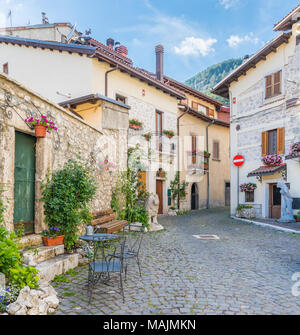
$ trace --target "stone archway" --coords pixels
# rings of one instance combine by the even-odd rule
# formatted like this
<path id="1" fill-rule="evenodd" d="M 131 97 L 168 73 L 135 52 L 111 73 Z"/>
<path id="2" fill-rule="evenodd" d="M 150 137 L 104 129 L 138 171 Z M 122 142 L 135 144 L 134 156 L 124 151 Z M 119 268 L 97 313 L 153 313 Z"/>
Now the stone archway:
<path id="1" fill-rule="evenodd" d="M 199 194 L 198 187 L 197 183 L 193 183 L 191 187 L 191 210 L 195 210 L 199 209 Z"/>

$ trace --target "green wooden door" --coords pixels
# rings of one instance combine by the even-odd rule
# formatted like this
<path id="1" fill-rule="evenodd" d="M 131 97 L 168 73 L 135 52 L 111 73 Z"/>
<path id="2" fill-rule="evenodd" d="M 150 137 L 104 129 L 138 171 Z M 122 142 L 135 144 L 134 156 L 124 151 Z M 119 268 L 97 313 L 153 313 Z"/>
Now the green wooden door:
<path id="1" fill-rule="evenodd" d="M 17 132 L 15 134 L 15 169 L 14 176 L 15 180 L 14 187 L 14 221 L 15 225 L 21 222 L 24 224 L 26 233 L 34 233 L 34 213 L 35 191 L 35 137 Z"/>

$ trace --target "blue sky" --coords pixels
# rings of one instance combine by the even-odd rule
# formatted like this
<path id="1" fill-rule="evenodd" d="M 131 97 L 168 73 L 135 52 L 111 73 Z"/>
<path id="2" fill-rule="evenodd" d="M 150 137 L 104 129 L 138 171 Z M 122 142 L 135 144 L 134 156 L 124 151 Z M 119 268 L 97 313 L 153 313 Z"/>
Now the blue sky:
<path id="1" fill-rule="evenodd" d="M 0 0 L 0 26 L 10 25 L 7 15 L 10 8 L 12 12 L 13 26 L 41 23 L 41 11 L 45 11 L 50 22 L 66 22 L 77 23 L 79 31 L 84 31 L 91 27 L 93 37 L 102 42 L 111 37 L 128 47 L 130 57 L 134 62 L 135 66 L 141 67 L 153 72 L 155 68 L 155 59 L 154 46 L 160 43 L 165 46 L 165 74 L 170 76 L 180 81 L 184 81 L 209 66 L 227 59 L 242 56 L 253 53 L 276 35 L 272 30 L 274 24 L 283 17 L 298 4 L 300 0 L 132 0 Z"/>

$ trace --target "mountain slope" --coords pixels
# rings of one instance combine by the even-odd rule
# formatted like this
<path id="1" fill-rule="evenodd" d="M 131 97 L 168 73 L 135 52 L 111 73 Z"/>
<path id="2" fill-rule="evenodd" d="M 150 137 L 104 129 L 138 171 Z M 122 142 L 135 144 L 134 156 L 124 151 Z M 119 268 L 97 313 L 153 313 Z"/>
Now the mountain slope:
<path id="1" fill-rule="evenodd" d="M 214 65 L 209 67 L 205 70 L 199 73 L 185 82 L 189 86 L 202 92 L 209 96 L 210 96 L 220 101 L 226 105 L 228 105 L 228 100 L 216 95 L 210 93 L 210 90 L 228 74 L 242 63 L 243 58 L 239 58 L 237 59 L 230 59 Z"/>

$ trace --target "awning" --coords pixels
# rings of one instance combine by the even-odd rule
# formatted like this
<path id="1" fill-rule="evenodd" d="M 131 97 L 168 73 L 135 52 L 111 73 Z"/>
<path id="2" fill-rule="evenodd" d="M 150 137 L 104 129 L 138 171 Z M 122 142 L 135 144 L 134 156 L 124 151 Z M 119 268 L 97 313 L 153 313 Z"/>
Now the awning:
<path id="1" fill-rule="evenodd" d="M 280 164 L 282 165 L 272 166 L 262 166 L 254 170 L 248 174 L 248 177 L 254 176 L 271 175 L 284 169 L 286 169 L 286 164 Z"/>

